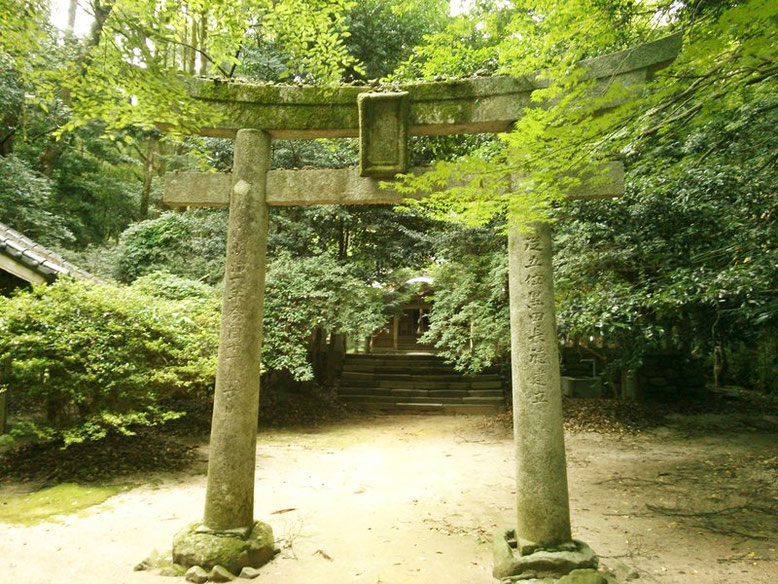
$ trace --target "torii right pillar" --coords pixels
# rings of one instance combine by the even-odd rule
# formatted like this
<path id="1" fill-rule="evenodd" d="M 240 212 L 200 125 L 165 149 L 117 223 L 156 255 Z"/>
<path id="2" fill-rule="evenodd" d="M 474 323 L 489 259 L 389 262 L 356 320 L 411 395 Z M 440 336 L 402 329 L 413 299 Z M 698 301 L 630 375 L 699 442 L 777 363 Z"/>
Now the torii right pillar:
<path id="1" fill-rule="evenodd" d="M 494 576 L 506 582 L 517 582 L 542 578 L 564 578 L 574 570 L 585 570 L 577 573 L 575 583 L 583 576 L 587 583 L 598 584 L 605 581 L 596 571 L 598 559 L 588 546 L 572 539 L 569 506 L 559 365 L 554 303 L 552 262 L 551 225 L 546 223 L 521 227 L 515 223 L 509 227 L 508 240 L 514 430 L 516 470 L 516 501 L 517 519 L 515 528 L 496 534 Z"/>
<path id="2" fill-rule="evenodd" d="M 516 453 L 517 539 L 521 554 L 570 542 L 571 534 L 559 367 L 553 291 L 551 233 L 550 224 L 535 224 L 522 231 L 515 225 L 511 226 L 508 239 L 514 431 Z"/>

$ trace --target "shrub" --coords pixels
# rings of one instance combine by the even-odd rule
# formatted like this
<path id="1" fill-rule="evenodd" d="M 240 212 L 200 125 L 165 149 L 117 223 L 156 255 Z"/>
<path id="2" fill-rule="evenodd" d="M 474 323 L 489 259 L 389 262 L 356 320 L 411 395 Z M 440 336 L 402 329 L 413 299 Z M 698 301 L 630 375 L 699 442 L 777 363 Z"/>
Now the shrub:
<path id="1" fill-rule="evenodd" d="M 47 245 L 59 245 L 73 240 L 73 235 L 67 228 L 61 218 L 51 212 L 54 185 L 50 179 L 36 172 L 21 159 L 13 155 L 0 158 L 0 221 L 17 230 Z"/>
<path id="2" fill-rule="evenodd" d="M 115 275 L 120 281 L 129 283 L 142 276 L 158 271 L 165 271 L 184 277 L 215 284 L 222 279 L 226 254 L 226 213 L 219 211 L 201 210 L 183 213 L 167 212 L 158 218 L 137 223 L 126 230 L 121 236 L 117 251 Z"/>
<path id="3" fill-rule="evenodd" d="M 189 299 L 212 300 L 216 298 L 214 288 L 198 280 L 193 280 L 162 271 L 158 271 L 139 278 L 132 283 L 132 288 L 142 293 L 170 300 L 185 300 Z"/>
<path id="4" fill-rule="evenodd" d="M 166 399 L 188 392 L 206 391 L 212 386 L 215 369 L 218 326 L 218 302 L 196 299 L 175 302 L 143 293 L 137 289 L 95 282 L 61 280 L 52 285 L 43 285 L 9 298 L 0 298 L 0 367 L 4 372 L 0 390 L 8 391 L 23 423 L 16 427 L 26 428 L 45 438 L 62 440 L 65 445 L 104 438 L 110 431 L 131 435 L 133 426 L 160 424 L 179 415 L 163 406 Z"/>
<path id="5" fill-rule="evenodd" d="M 313 379 L 313 369 L 308 359 L 307 348 L 309 339 L 317 327 L 362 339 L 385 322 L 382 293 L 355 276 L 351 268 L 340 264 L 333 258 L 323 255 L 306 258 L 293 258 L 284 254 L 269 265 L 265 293 L 263 356 L 262 370 L 289 371 L 298 382 Z"/>

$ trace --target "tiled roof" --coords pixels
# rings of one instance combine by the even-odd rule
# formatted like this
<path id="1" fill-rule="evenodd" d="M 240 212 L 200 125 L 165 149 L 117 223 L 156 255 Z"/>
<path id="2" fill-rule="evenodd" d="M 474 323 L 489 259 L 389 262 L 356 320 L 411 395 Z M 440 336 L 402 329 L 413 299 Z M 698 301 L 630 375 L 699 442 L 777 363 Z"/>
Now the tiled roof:
<path id="1" fill-rule="evenodd" d="M 61 275 L 65 275 L 81 279 L 86 278 L 93 279 L 92 275 L 67 261 L 62 257 L 2 223 L 0 223 L 0 253 L 33 270 L 48 280 Z"/>

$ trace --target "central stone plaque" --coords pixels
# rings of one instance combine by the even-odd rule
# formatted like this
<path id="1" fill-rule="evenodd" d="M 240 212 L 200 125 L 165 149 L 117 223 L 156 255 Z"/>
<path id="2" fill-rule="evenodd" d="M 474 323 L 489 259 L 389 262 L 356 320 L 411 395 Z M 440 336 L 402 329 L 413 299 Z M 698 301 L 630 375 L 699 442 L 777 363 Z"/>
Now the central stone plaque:
<path id="1" fill-rule="evenodd" d="M 358 96 L 360 143 L 360 176 L 367 177 L 390 178 L 397 174 L 406 172 L 408 167 L 408 151 L 407 147 L 408 125 L 408 92 L 396 92 L 394 93 L 363 93 Z"/>

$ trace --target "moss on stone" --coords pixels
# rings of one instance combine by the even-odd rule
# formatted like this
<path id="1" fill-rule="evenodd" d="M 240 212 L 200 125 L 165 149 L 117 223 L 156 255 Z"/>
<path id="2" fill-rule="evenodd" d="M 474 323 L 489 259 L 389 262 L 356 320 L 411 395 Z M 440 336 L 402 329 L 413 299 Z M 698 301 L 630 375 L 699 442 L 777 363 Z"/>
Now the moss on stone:
<path id="1" fill-rule="evenodd" d="M 573 570 L 571 573 L 561 578 L 557 582 L 557 584 L 606 584 L 606 580 L 604 576 L 595 570 L 590 569 Z"/>
<path id="2" fill-rule="evenodd" d="M 173 562 L 188 567 L 198 565 L 209 571 L 218 564 L 224 567 L 236 575 L 246 566 L 257 568 L 271 560 L 275 553 L 274 539 L 271 527 L 263 522 L 255 522 L 253 529 L 246 539 L 231 534 L 197 531 L 201 524 L 195 523 L 175 535 L 173 542 Z"/>

